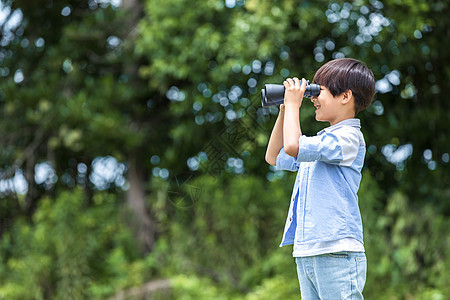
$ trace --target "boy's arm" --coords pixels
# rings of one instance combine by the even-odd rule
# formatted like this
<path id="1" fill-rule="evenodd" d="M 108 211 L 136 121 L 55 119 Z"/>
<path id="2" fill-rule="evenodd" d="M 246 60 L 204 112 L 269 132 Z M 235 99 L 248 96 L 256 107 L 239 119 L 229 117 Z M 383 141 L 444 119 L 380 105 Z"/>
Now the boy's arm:
<path id="1" fill-rule="evenodd" d="M 268 163 L 274 166 L 276 165 L 276 160 L 281 148 L 283 147 L 283 126 L 285 109 L 284 104 L 280 104 L 280 111 L 278 116 L 271 134 L 266 152 L 265 159 Z"/>
<path id="2" fill-rule="evenodd" d="M 302 79 L 301 85 L 299 79 L 295 77 L 293 80 L 289 78 L 283 83 L 285 87 L 285 114 L 283 128 L 283 143 L 285 152 L 290 156 L 297 157 L 299 148 L 299 139 L 302 134 L 300 125 L 299 114 L 299 110 L 301 106 L 304 93 L 306 89 L 306 80 Z"/>

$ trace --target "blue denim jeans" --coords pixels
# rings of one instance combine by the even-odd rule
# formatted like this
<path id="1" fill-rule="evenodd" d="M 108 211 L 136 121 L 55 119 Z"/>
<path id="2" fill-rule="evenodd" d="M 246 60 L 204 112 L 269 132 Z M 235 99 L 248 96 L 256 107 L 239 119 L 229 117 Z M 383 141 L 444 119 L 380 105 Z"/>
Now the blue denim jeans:
<path id="1" fill-rule="evenodd" d="M 362 293 L 366 279 L 367 261 L 364 252 L 339 252 L 329 254 L 307 257 L 296 257 L 297 270 L 300 286 L 302 300 L 307 300 L 318 299 L 323 300 L 354 299 L 363 299 Z"/>

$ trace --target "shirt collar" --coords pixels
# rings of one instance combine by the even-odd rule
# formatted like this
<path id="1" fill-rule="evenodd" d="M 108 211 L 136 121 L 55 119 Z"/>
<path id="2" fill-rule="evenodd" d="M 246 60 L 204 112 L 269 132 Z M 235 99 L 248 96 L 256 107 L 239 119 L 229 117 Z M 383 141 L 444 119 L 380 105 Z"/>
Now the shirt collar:
<path id="1" fill-rule="evenodd" d="M 340 127 L 345 126 L 349 126 L 354 127 L 360 129 L 361 127 L 360 120 L 356 118 L 350 118 L 352 119 L 347 119 L 340 122 L 336 124 L 323 129 L 317 133 L 317 135 L 324 134 L 322 133 L 328 132 Z"/>

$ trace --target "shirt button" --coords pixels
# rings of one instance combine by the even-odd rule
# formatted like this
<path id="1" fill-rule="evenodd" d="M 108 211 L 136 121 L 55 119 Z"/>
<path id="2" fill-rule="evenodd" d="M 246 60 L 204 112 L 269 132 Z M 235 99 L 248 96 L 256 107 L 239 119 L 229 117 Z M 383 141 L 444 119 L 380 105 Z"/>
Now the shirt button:
<path id="1" fill-rule="evenodd" d="M 290 217 L 289 220 L 292 221 L 292 217 Z"/>

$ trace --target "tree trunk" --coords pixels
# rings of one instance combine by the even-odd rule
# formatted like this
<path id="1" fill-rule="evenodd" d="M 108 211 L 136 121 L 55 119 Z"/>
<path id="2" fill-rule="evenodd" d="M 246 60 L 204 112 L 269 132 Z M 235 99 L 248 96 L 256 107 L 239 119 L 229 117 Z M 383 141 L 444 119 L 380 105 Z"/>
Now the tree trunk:
<path id="1" fill-rule="evenodd" d="M 150 252 L 153 247 L 155 234 L 154 223 L 150 216 L 146 203 L 145 180 L 145 173 L 142 166 L 139 162 L 138 155 L 132 155 L 128 159 L 128 174 L 129 188 L 126 194 L 126 203 L 131 212 L 132 224 L 143 252 L 145 253 Z M 137 33 L 136 28 L 138 22 L 143 12 L 143 4 L 137 0 L 124 0 L 121 8 L 129 12 L 128 18 L 124 25 L 127 29 L 125 33 L 127 35 L 127 39 L 132 40 Z M 127 74 L 136 74 L 138 69 L 137 63 L 126 64 L 124 72 Z M 139 150 L 135 149 L 135 153 L 139 153 Z"/>
<path id="2" fill-rule="evenodd" d="M 149 252 L 153 249 L 155 231 L 154 227 L 154 223 L 148 213 L 146 202 L 146 197 L 143 172 L 137 161 L 135 156 L 129 158 L 128 171 L 129 188 L 126 194 L 126 202 L 131 214 L 131 222 L 136 234 L 142 250 L 145 254 Z"/>

